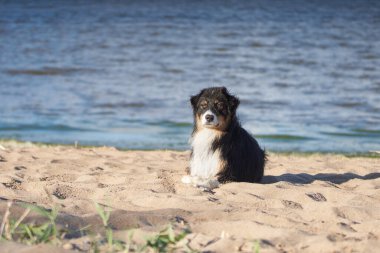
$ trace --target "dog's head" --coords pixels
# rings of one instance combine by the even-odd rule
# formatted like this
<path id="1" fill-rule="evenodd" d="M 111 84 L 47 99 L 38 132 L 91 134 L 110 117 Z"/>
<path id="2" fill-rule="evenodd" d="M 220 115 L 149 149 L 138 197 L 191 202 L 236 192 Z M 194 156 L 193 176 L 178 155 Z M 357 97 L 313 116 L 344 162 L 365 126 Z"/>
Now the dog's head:
<path id="1" fill-rule="evenodd" d="M 223 131 L 227 129 L 231 121 L 236 115 L 236 110 L 240 102 L 238 98 L 229 94 L 228 90 L 224 87 L 213 87 L 211 88 L 203 89 L 198 95 L 192 96 L 190 100 L 193 110 L 195 121 L 197 128 L 202 128 L 204 127 L 218 130 Z"/>

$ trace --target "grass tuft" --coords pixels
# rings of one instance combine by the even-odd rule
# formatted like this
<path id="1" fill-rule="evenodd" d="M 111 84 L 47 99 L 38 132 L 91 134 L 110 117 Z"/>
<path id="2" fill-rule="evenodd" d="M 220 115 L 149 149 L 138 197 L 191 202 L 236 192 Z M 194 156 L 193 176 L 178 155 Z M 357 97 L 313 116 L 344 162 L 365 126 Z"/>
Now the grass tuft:
<path id="1" fill-rule="evenodd" d="M 177 244 L 183 239 L 191 232 L 190 230 L 186 229 L 177 234 L 174 231 L 172 225 L 169 225 L 167 228 L 161 231 L 156 235 L 148 239 L 146 243 L 142 249 L 144 250 L 149 248 L 159 253 L 168 252 L 172 252 L 176 249 L 178 249 L 178 248 Z M 189 252 L 195 252 L 188 246 L 190 245 L 185 245 Z"/>
<path id="2" fill-rule="evenodd" d="M 257 239 L 257 242 L 256 240 L 252 248 L 252 252 L 256 253 L 260 253 L 260 243 Z"/>
<path id="3" fill-rule="evenodd" d="M 63 230 L 58 230 L 55 220 L 56 220 L 58 213 L 58 209 L 56 208 L 49 210 L 34 205 L 26 204 L 21 204 L 25 209 L 24 213 L 16 220 L 9 218 L 10 213 L 10 209 L 13 203 L 12 201 L 9 201 L 7 207 L 6 213 L 3 217 L 3 221 L 0 230 L 0 240 L 10 240 L 28 244 L 29 245 L 43 243 L 47 243 L 60 244 L 62 238 L 65 236 L 66 232 Z M 34 222 L 27 224 L 21 222 L 26 218 L 30 211 L 37 213 L 43 217 L 47 219 L 47 222 L 40 224 L 35 224 Z"/>
<path id="4" fill-rule="evenodd" d="M 178 249 L 185 252 L 198 252 L 192 249 L 184 239 L 191 231 L 188 229 L 184 229 L 178 232 L 175 232 L 172 225 L 169 226 L 155 235 L 146 239 L 145 243 L 139 244 L 133 241 L 134 230 L 127 231 L 127 236 L 126 240 L 119 240 L 114 238 L 113 230 L 109 223 L 110 216 L 112 211 L 96 203 L 95 208 L 102 221 L 105 232 L 105 236 L 98 235 L 96 236 L 91 236 L 90 225 L 80 229 L 83 234 L 91 237 L 89 252 L 122 252 L 126 253 L 133 252 L 154 252 L 158 253 L 165 252 L 173 252 Z M 73 233 L 73 231 L 59 229 L 56 223 L 58 215 L 58 208 L 47 209 L 35 205 L 27 204 L 19 204 L 26 209 L 21 216 L 16 220 L 10 218 L 11 210 L 13 203 L 12 201 L 8 201 L 6 210 L 4 214 L 0 228 L 0 241 L 5 240 L 18 242 L 30 245 L 45 243 L 50 243 L 59 246 L 64 245 L 65 235 Z M 46 222 L 39 224 L 32 222 L 25 223 L 24 221 L 31 211 L 45 218 Z"/>

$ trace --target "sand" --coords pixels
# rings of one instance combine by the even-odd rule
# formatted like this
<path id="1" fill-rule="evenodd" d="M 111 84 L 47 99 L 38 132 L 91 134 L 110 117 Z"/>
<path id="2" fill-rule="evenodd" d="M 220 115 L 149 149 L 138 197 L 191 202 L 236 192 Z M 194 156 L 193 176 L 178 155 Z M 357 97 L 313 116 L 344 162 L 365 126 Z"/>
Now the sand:
<path id="1" fill-rule="evenodd" d="M 307 155 L 270 153 L 263 184 L 229 183 L 211 191 L 204 191 L 181 183 L 189 158 L 189 152 L 169 151 L 120 151 L 112 147 L 78 148 L 67 146 L 42 146 L 23 144 L 3 143 L 0 152 L 0 217 L 5 212 L 7 200 L 32 203 L 45 207 L 58 206 L 60 210 L 59 222 L 74 228 L 90 223 L 95 227 L 101 228 L 101 222 L 96 213 L 94 201 L 113 209 L 110 222 L 116 232 L 132 228 L 141 233 L 157 231 L 170 223 L 189 226 L 192 231 L 186 238 L 194 249 L 210 252 L 250 252 L 257 241 L 260 243 L 260 252 L 377 252 L 380 248 L 380 159 L 359 157 L 349 158 L 342 155 L 319 154 Z M 49 245 L 31 246 L 1 242 L 0 251 L 7 252 L 65 252 L 62 248 Z M 80 250 L 85 239 L 74 238 L 68 241 Z M 14 205 L 12 215 L 18 216 L 23 209 Z"/>

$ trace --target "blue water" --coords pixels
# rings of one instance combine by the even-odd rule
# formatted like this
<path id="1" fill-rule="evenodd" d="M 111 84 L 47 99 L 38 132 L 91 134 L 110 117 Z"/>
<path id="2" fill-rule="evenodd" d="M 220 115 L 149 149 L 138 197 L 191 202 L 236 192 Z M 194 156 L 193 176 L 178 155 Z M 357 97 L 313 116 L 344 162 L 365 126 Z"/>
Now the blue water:
<path id="1" fill-rule="evenodd" d="M 139 1 L 0 1 L 0 138 L 53 143 L 78 143 L 85 145 L 107 145 L 135 149 L 187 149 L 193 120 L 188 98 L 204 87 L 224 85 L 241 98 L 241 105 L 238 111 L 243 126 L 256 136 L 263 147 L 275 151 L 311 151 L 364 152 L 380 149 L 380 1 L 322 1 L 269 1 L 265 0 L 245 1 Z"/>

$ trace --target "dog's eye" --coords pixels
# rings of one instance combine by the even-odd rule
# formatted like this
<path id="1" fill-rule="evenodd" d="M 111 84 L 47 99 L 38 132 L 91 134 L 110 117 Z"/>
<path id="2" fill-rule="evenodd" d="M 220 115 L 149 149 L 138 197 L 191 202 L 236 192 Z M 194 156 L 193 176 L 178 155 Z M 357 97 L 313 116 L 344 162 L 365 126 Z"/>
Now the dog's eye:
<path id="1" fill-rule="evenodd" d="M 220 102 L 218 103 L 217 104 L 217 108 L 221 110 L 224 109 L 224 103 Z"/>
<path id="2" fill-rule="evenodd" d="M 200 107 L 203 109 L 207 108 L 208 103 L 206 101 L 202 101 L 204 102 L 201 102 Z"/>

